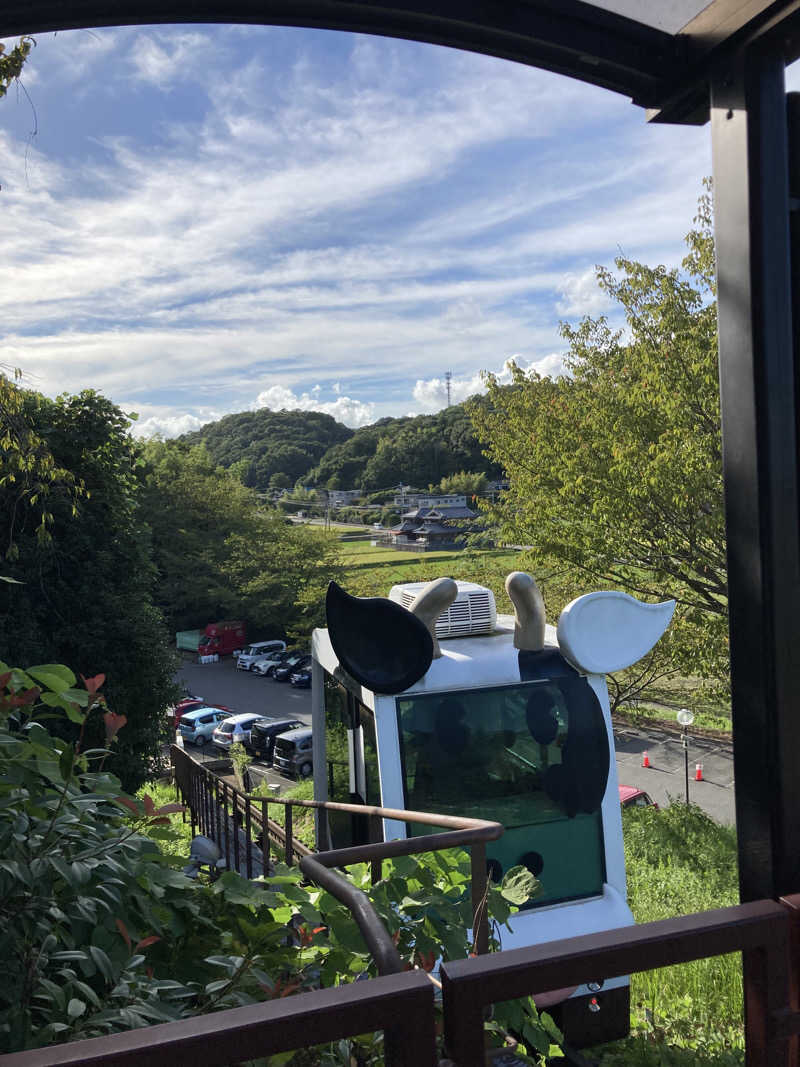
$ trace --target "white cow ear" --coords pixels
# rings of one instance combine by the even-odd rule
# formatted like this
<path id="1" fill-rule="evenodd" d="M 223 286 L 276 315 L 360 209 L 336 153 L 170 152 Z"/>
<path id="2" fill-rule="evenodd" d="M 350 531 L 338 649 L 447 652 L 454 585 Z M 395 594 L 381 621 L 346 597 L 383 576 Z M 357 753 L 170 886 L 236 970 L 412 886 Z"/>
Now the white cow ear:
<path id="1" fill-rule="evenodd" d="M 604 674 L 621 670 L 635 663 L 653 647 L 664 633 L 672 618 L 676 603 L 672 600 L 656 604 L 644 603 L 624 593 L 615 591 L 604 591 L 582 595 L 566 606 L 559 617 L 557 633 L 560 652 L 583 673 Z"/>

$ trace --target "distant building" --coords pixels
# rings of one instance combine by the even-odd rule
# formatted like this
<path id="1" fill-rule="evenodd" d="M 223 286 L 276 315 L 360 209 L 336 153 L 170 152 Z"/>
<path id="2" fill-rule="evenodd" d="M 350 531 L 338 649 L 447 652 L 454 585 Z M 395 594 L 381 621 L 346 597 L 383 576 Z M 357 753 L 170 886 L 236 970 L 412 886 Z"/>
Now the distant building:
<path id="1" fill-rule="evenodd" d="M 423 499 L 447 500 L 449 504 L 440 506 L 424 505 L 413 508 L 402 515 L 400 523 L 389 531 L 391 542 L 396 548 L 420 551 L 463 547 L 464 536 L 472 530 L 471 521 L 477 518 L 477 513 L 466 506 L 466 497 L 449 496 Z M 453 525 L 454 520 L 460 524 Z"/>
<path id="2" fill-rule="evenodd" d="M 361 490 L 355 489 L 349 490 L 327 490 L 327 500 L 331 507 L 344 507 L 361 498 L 363 494 Z"/>
<path id="3" fill-rule="evenodd" d="M 400 508 L 435 508 L 466 507 L 467 499 L 465 495 L 445 494 L 432 495 L 427 493 L 404 493 L 395 495 L 393 502 L 394 506 Z"/>

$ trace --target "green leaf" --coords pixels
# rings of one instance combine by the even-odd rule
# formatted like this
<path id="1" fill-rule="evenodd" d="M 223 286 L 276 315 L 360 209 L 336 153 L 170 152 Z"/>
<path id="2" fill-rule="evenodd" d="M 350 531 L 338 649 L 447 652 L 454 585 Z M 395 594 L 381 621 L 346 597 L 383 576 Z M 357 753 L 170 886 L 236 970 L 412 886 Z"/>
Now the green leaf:
<path id="1" fill-rule="evenodd" d="M 535 876 L 524 866 L 516 866 L 509 869 L 503 878 L 500 888 L 501 895 L 511 903 L 521 906 L 541 892 L 541 884 Z"/>
<path id="2" fill-rule="evenodd" d="M 73 687 L 76 683 L 76 677 L 67 667 L 59 664 L 46 664 L 28 668 L 28 674 L 37 681 L 42 683 L 54 692 L 60 693 Z"/>

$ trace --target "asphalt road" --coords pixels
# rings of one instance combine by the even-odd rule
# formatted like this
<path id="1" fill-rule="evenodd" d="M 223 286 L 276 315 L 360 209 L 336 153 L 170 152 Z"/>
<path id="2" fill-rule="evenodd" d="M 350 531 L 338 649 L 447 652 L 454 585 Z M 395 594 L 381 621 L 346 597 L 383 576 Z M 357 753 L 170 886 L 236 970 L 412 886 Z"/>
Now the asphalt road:
<path id="1" fill-rule="evenodd" d="M 311 725 L 311 689 L 296 689 L 287 682 L 279 683 L 251 672 L 237 670 L 233 657 L 226 657 L 215 663 L 201 664 L 186 660 L 178 672 L 179 681 L 185 684 L 190 692 L 201 697 L 210 704 L 220 703 L 239 713 L 257 712 L 266 716 L 276 716 L 289 715 Z"/>
<path id="2" fill-rule="evenodd" d="M 234 660 L 229 657 L 215 663 L 202 665 L 186 659 L 179 672 L 179 678 L 189 690 L 211 704 L 222 703 L 237 712 L 256 712 L 270 716 L 289 715 L 311 725 L 311 691 L 292 688 L 288 683 L 278 683 L 253 673 L 236 670 Z M 618 775 L 620 783 L 646 790 L 660 806 L 667 806 L 671 800 L 683 800 L 685 796 L 684 753 L 680 738 L 651 727 L 645 731 L 620 725 L 615 730 Z M 689 757 L 689 798 L 719 822 L 732 825 L 735 821 L 732 750 L 729 743 L 693 738 L 690 734 Z M 271 771 L 267 777 L 276 784 L 285 786 L 289 783 Z M 703 781 L 694 781 L 697 762 L 703 764 Z M 648 752 L 650 768 L 641 767 L 644 750 Z M 213 755 L 207 745 L 208 756 Z"/>

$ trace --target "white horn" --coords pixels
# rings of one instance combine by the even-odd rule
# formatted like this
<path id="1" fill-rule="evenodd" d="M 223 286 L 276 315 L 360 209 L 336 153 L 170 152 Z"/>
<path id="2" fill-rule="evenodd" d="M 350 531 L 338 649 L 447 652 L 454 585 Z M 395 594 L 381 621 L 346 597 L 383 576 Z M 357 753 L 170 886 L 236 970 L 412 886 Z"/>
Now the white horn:
<path id="1" fill-rule="evenodd" d="M 543 598 L 535 579 L 525 572 L 513 572 L 506 578 L 505 587 L 514 607 L 515 615 L 514 647 L 521 650 L 540 651 L 544 648 L 545 628 L 545 610 Z"/>
<path id="2" fill-rule="evenodd" d="M 435 629 L 437 619 L 456 599 L 458 592 L 458 585 L 453 579 L 444 577 L 430 582 L 420 591 L 409 608 L 410 612 L 418 617 L 427 627 L 433 640 L 433 658 L 441 658 L 442 653 L 436 636 Z"/>
<path id="3" fill-rule="evenodd" d="M 603 591 L 583 595 L 566 606 L 559 617 L 557 632 L 560 651 L 579 670 L 586 673 L 601 674 L 611 673 L 629 667 L 643 656 L 657 643 L 671 621 L 676 604 L 674 600 L 656 604 L 645 603 L 619 591 Z"/>

